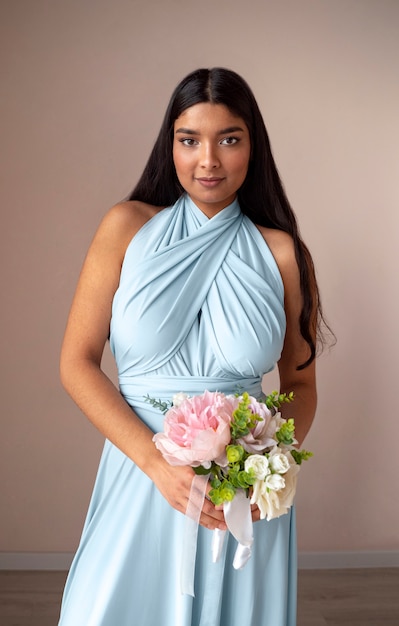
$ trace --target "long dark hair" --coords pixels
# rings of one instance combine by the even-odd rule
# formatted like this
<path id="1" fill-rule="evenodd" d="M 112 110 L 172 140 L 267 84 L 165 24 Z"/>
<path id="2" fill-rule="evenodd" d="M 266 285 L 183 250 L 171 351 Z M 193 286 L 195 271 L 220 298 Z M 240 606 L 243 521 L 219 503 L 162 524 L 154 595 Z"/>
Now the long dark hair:
<path id="1" fill-rule="evenodd" d="M 185 192 L 178 180 L 173 161 L 173 148 L 174 122 L 186 109 L 196 104 L 206 102 L 224 105 L 233 113 L 244 120 L 249 131 L 251 147 L 251 157 L 246 178 L 237 195 L 242 212 L 258 225 L 284 231 L 292 235 L 300 276 L 300 283 L 303 302 L 299 321 L 301 334 L 309 346 L 311 356 L 296 369 L 305 369 L 316 357 L 316 340 L 324 344 L 321 325 L 324 321 L 312 258 L 300 235 L 295 215 L 287 199 L 272 153 L 270 143 L 264 122 L 255 98 L 247 83 L 236 73 L 227 69 L 218 67 L 211 69 L 198 69 L 186 76 L 177 86 L 172 95 L 158 136 L 142 175 L 128 200 L 138 200 L 157 206 L 171 206 Z"/>

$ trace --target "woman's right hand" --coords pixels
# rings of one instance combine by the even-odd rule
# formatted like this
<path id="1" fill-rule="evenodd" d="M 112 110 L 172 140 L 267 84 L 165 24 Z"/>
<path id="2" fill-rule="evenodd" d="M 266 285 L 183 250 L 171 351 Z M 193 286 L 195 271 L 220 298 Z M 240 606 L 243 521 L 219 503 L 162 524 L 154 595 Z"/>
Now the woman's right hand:
<path id="1" fill-rule="evenodd" d="M 172 466 L 160 456 L 153 470 L 147 473 L 162 495 L 174 509 L 186 515 L 186 513 L 189 502 L 192 483 L 193 479 L 196 475 L 193 469 L 188 466 Z M 199 524 L 211 530 L 215 529 L 226 530 L 227 527 L 224 518 L 223 510 L 219 507 L 215 507 L 213 503 L 205 497 L 202 508 L 199 520 Z M 208 493 L 211 485 L 207 485 L 206 492 Z"/>

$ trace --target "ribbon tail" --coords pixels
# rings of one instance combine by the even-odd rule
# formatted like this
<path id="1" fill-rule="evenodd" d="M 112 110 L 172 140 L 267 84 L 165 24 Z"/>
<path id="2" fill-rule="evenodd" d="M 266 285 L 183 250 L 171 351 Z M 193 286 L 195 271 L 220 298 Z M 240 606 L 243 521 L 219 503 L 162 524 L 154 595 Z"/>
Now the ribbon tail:
<path id="1" fill-rule="evenodd" d="M 229 530 L 238 542 L 238 544 L 232 566 L 236 569 L 242 569 L 250 558 L 253 541 L 253 527 L 251 511 L 250 500 L 246 495 L 244 490 L 238 490 L 235 495 L 232 501 L 224 503 L 224 513 L 227 526 Z"/>
<path id="2" fill-rule="evenodd" d="M 251 556 L 251 546 L 246 546 L 240 543 L 239 543 L 236 549 L 235 555 L 233 561 L 233 565 L 234 569 L 238 570 L 244 567 Z"/>
<path id="3" fill-rule="evenodd" d="M 219 561 L 222 552 L 225 536 L 227 531 L 218 529 L 213 530 L 212 543 L 212 562 L 215 563 Z"/>
<path id="4" fill-rule="evenodd" d="M 198 530 L 199 521 L 204 501 L 209 475 L 195 475 L 192 481 L 189 500 L 186 511 L 186 515 L 183 538 L 180 574 L 180 581 L 181 593 L 194 597 L 194 580 Z"/>

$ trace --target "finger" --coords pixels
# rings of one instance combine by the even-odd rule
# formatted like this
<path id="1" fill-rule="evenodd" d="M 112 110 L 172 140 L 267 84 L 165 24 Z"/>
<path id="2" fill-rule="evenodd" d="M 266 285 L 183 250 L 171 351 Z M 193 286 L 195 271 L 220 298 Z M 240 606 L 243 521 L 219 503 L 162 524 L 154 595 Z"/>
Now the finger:
<path id="1" fill-rule="evenodd" d="M 205 527 L 208 529 L 213 530 L 217 529 L 222 530 L 227 530 L 227 526 L 225 522 L 221 520 L 218 520 L 213 517 L 203 513 L 200 518 L 199 523 L 200 525 Z"/>
<path id="2" fill-rule="evenodd" d="M 261 519 L 260 515 L 261 515 L 260 511 L 257 507 L 257 509 L 252 511 L 252 521 L 255 522 L 259 521 Z"/>
<path id="3" fill-rule="evenodd" d="M 213 529 L 218 528 L 224 531 L 227 527 L 225 522 L 223 510 L 216 510 L 214 505 L 210 501 L 205 501 L 203 507 L 202 512 L 200 518 L 200 524 L 207 527 Z"/>
<path id="4" fill-rule="evenodd" d="M 202 509 L 203 513 L 219 521 L 224 521 L 224 513 L 223 508 L 218 508 L 214 506 L 211 502 L 205 501 Z"/>

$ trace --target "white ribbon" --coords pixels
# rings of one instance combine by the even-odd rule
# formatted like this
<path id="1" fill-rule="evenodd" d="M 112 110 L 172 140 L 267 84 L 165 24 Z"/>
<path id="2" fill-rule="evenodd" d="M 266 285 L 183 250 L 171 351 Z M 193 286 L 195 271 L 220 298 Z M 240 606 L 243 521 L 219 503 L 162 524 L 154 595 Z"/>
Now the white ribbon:
<path id="1" fill-rule="evenodd" d="M 180 571 L 181 573 L 180 585 L 182 594 L 186 594 L 194 597 L 194 585 L 195 563 L 197 547 L 197 538 L 199 521 L 205 497 L 209 475 L 195 475 L 192 481 L 188 505 L 187 505 L 181 557 L 182 559 Z"/>
<path id="2" fill-rule="evenodd" d="M 238 544 L 233 562 L 234 569 L 242 569 L 250 558 L 253 541 L 253 528 L 250 501 L 243 490 L 239 489 L 236 493 L 232 501 L 224 503 L 223 507 L 225 519 L 228 529 L 238 542 Z M 223 531 L 216 529 L 213 534 L 212 549 L 212 558 L 213 562 L 217 562 L 221 555 L 224 539 L 227 531 Z"/>
<path id="3" fill-rule="evenodd" d="M 183 537 L 181 570 L 181 593 L 194 597 L 194 580 L 198 530 L 199 521 L 205 497 L 209 475 L 195 475 L 192 482 L 189 500 L 186 512 L 186 517 Z M 236 569 L 242 569 L 250 558 L 253 541 L 253 528 L 250 501 L 243 490 L 239 488 L 231 502 L 224 503 L 223 508 L 225 518 L 228 529 L 238 542 L 232 566 Z M 227 531 L 214 529 L 212 540 L 212 560 L 215 564 L 220 558 L 222 552 L 224 540 Z"/>

